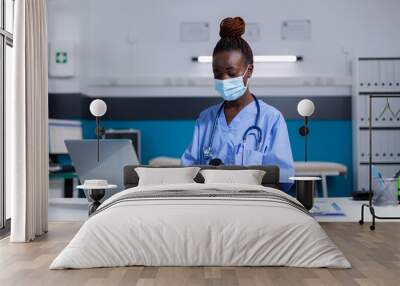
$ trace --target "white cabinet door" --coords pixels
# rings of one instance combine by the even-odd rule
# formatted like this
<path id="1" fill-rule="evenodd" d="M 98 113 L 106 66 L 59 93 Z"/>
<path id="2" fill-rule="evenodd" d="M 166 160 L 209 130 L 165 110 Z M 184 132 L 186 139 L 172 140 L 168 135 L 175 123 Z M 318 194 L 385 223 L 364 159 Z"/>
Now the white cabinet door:
<path id="1" fill-rule="evenodd" d="M 380 76 L 379 69 L 379 61 L 375 60 L 361 60 L 359 63 L 359 87 L 360 91 L 370 91 L 379 90 L 379 81 L 380 83 L 379 74 Z"/>
<path id="2" fill-rule="evenodd" d="M 395 70 L 394 65 L 395 67 L 395 62 L 392 60 L 380 60 L 379 63 L 379 87 L 383 90 L 387 90 L 389 91 L 394 90 L 395 86 L 394 87 L 395 76 L 394 72 Z"/>

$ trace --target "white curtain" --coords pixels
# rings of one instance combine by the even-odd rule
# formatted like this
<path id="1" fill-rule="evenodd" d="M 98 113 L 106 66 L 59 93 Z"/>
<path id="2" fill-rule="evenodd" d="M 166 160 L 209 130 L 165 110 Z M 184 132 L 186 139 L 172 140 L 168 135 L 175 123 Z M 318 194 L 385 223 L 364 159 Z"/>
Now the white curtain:
<path id="1" fill-rule="evenodd" d="M 10 242 L 28 242 L 48 231 L 48 224 L 47 214 L 48 196 L 48 91 L 47 18 L 46 0 L 16 0 L 15 4 L 14 33 L 14 54 L 13 93 L 11 98 L 6 98 L 6 186 L 11 188 L 11 231 Z"/>

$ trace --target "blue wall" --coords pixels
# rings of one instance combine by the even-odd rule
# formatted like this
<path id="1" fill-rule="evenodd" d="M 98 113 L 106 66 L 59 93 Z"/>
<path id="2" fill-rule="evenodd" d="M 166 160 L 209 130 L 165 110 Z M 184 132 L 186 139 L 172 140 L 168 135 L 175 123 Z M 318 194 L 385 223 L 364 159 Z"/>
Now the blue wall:
<path id="1" fill-rule="evenodd" d="M 330 161 L 343 164 L 347 167 L 348 171 L 346 176 L 332 177 L 328 177 L 328 184 L 329 196 L 350 196 L 353 189 L 352 145 L 352 125 L 351 120 L 317 120 L 309 122 L 310 127 L 308 157 L 309 161 Z M 299 161 L 304 160 L 304 147 L 303 138 L 298 133 L 298 128 L 302 125 L 302 121 L 298 120 L 288 120 L 287 122 L 294 160 Z"/>
<path id="2" fill-rule="evenodd" d="M 347 166 L 348 170 L 347 176 L 333 177 L 328 178 L 328 187 L 330 196 L 350 196 L 352 189 L 352 128 L 350 120 L 311 120 L 310 124 L 309 149 L 309 160 L 318 161 L 331 161 L 341 163 Z M 186 147 L 190 142 L 195 122 L 194 120 L 151 120 L 121 121 L 103 120 L 101 123 L 104 128 L 113 128 L 118 129 L 132 128 L 141 130 L 142 140 L 142 163 L 147 164 L 150 159 L 159 156 L 165 156 L 180 157 Z M 304 160 L 304 142 L 302 137 L 298 133 L 298 129 L 302 124 L 302 120 L 287 120 L 288 127 L 294 160 L 299 161 Z M 95 120 L 82 120 L 84 138 L 95 138 Z"/>

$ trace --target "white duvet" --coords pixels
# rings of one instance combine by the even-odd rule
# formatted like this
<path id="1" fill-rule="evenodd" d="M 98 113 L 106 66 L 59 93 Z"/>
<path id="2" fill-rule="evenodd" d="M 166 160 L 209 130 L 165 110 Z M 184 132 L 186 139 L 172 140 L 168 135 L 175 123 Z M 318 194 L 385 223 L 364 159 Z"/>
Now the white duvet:
<path id="1" fill-rule="evenodd" d="M 173 185 L 137 187 L 125 190 L 111 197 L 99 207 L 104 209 L 88 219 L 72 240 L 51 264 L 49 269 L 105 267 L 136 265 L 157 266 L 277 266 L 350 268 L 350 264 L 314 218 L 291 205 L 254 198 L 215 198 L 211 197 L 159 198 L 123 201 L 113 204 L 116 200 L 133 192 L 180 190 L 192 190 L 205 191 L 210 188 L 218 191 L 261 190 L 283 196 L 298 203 L 295 199 L 278 190 L 261 186 L 230 184 L 181 184 Z"/>

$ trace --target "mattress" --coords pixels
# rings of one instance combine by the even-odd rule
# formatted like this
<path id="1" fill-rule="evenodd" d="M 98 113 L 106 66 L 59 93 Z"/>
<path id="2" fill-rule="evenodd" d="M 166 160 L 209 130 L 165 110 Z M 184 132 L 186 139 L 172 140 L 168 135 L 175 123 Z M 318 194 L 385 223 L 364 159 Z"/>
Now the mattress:
<path id="1" fill-rule="evenodd" d="M 314 172 L 318 174 L 322 172 L 336 172 L 340 174 L 345 174 L 347 171 L 347 167 L 344 165 L 339 163 L 331 162 L 320 162 L 316 161 L 310 162 L 306 162 L 296 161 L 295 163 L 294 161 L 295 172 L 300 172 L 298 173 L 305 172 Z"/>
<path id="2" fill-rule="evenodd" d="M 307 162 L 299 161 L 294 162 L 295 172 L 313 172 L 317 173 L 324 172 L 337 172 L 340 174 L 345 174 L 347 171 L 347 167 L 342 164 L 334 162 L 327 162 L 311 161 Z M 177 166 L 181 165 L 180 159 L 171 157 L 157 157 L 150 160 L 149 165 L 154 167 L 169 166 Z"/>
<path id="3" fill-rule="evenodd" d="M 149 165 L 154 167 L 169 166 L 179 166 L 181 165 L 181 161 L 180 158 L 170 157 L 160 156 L 162 157 L 157 157 L 152 159 L 149 161 Z"/>
<path id="4" fill-rule="evenodd" d="M 350 264 L 343 254 L 330 239 L 318 223 L 296 199 L 276 189 L 261 186 L 234 184 L 183 184 L 135 187 L 116 194 L 104 202 L 99 208 L 83 225 L 75 236 L 50 265 L 50 269 L 112 267 L 137 265 L 152 266 L 277 266 L 350 268 Z"/>

